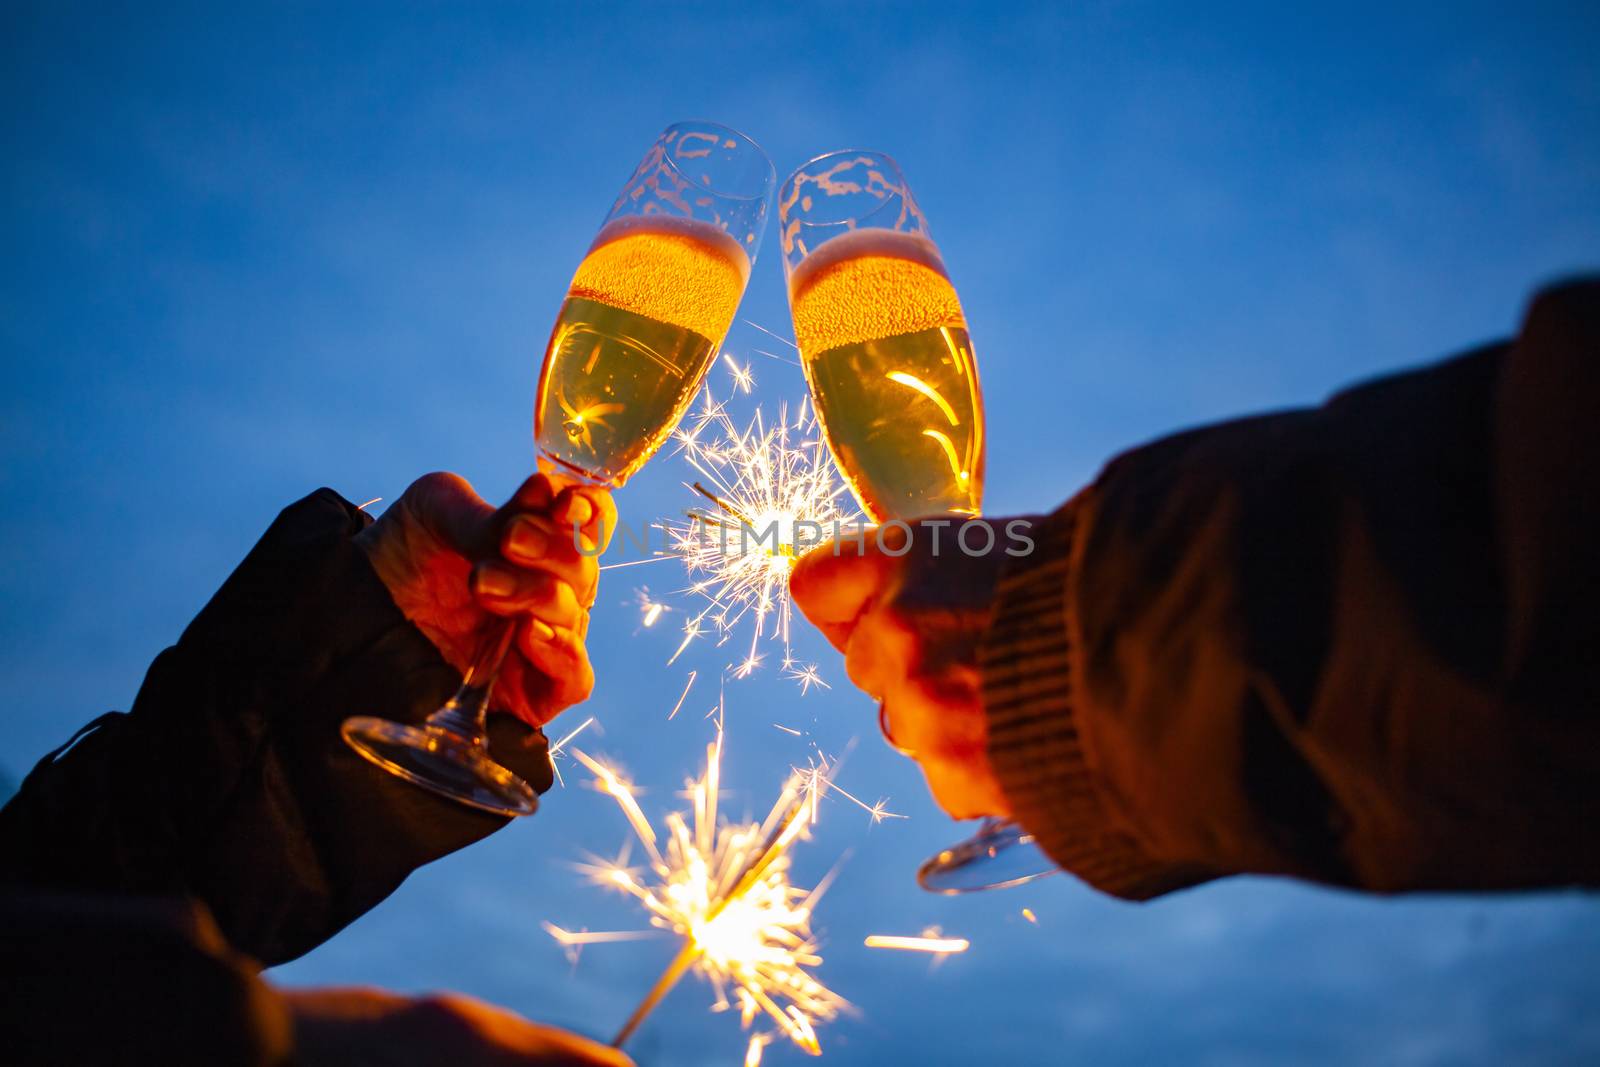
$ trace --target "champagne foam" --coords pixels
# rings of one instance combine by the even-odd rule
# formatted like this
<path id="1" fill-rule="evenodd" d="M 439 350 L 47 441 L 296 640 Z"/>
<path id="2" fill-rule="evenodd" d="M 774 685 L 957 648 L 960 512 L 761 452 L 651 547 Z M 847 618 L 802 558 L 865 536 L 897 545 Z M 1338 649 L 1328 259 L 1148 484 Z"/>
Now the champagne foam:
<path id="1" fill-rule="evenodd" d="M 695 220 L 663 216 L 638 216 L 620 219 L 603 228 L 574 276 L 568 294 L 600 302 L 695 332 L 719 344 L 731 324 L 750 271 L 750 259 L 730 236 L 712 225 Z"/>
<path id="2" fill-rule="evenodd" d="M 790 298 L 797 343 L 802 353 L 810 356 L 842 346 L 943 327 L 965 327 L 965 321 L 956 292 L 949 281 L 935 246 L 925 237 L 882 230 L 860 230 L 831 239 L 801 261 L 790 277 Z"/>

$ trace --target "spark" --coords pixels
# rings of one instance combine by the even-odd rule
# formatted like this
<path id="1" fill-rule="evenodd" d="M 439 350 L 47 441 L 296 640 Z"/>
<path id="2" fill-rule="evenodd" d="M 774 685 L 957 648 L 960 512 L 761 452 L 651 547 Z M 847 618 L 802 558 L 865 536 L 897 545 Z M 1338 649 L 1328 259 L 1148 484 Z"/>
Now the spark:
<path id="1" fill-rule="evenodd" d="M 667 604 L 653 599 L 650 595 L 648 587 L 642 587 L 635 591 L 635 601 L 641 612 L 641 625 L 645 628 L 652 628 L 662 615 L 672 610 Z"/>
<path id="2" fill-rule="evenodd" d="M 662 562 L 674 558 L 670 555 L 661 555 L 640 559 L 598 566 L 598 570 L 603 571 L 618 569 L 653 563 Z"/>
<path id="3" fill-rule="evenodd" d="M 1021 909 L 1021 916 L 1031 924 L 1037 925 L 1038 920 L 1035 914 L 1030 908 L 1025 907 Z"/>
<path id="4" fill-rule="evenodd" d="M 668 721 L 672 720 L 681 708 L 685 700 L 697 677 L 697 671 L 690 671 L 684 688 L 673 708 L 667 717 Z"/>
<path id="5" fill-rule="evenodd" d="M 831 761 L 819 752 L 818 759 L 804 768 L 792 768 L 793 772 L 804 776 L 808 788 L 820 796 L 830 792 L 835 793 L 868 813 L 873 826 L 887 819 L 905 819 L 909 816 L 888 811 L 886 798 L 870 805 L 836 783 L 836 777 L 843 759 Z"/>
<path id="6" fill-rule="evenodd" d="M 968 949 L 970 942 L 963 938 L 922 937 L 887 935 L 870 935 L 863 940 L 866 947 L 873 948 L 924 952 L 944 955 L 963 952 Z"/>
<path id="7" fill-rule="evenodd" d="M 706 599 L 707 607 L 685 620 L 683 639 L 673 660 L 698 637 L 715 634 L 720 645 L 748 622 L 750 635 L 746 653 L 731 666 L 734 678 L 746 678 L 763 663 L 758 644 L 766 635 L 783 643 L 785 667 L 793 663 L 788 653 L 792 609 L 787 585 L 795 563 L 805 550 L 859 517 L 835 468 L 809 404 L 802 402 L 791 422 L 789 405 L 781 405 L 774 420 L 758 409 L 742 429 L 707 388 L 696 407 L 675 432 L 676 448 L 699 477 L 688 486 L 713 506 L 691 509 L 687 523 L 666 524 L 670 551 L 682 560 L 691 581 L 689 591 Z M 814 671 L 797 675 L 803 692 L 821 681 Z"/>
<path id="8" fill-rule="evenodd" d="M 649 913 L 651 926 L 677 935 L 684 941 L 680 952 L 612 1043 L 619 1048 L 683 974 L 693 969 L 712 984 L 715 995 L 713 1011 L 737 1007 L 745 1029 L 763 1016 L 788 1038 L 811 1054 L 821 1054 L 814 1023 L 831 1019 L 848 1005 L 807 970 L 821 963 L 809 922 L 829 880 L 808 891 L 789 883 L 790 847 L 807 836 L 818 794 L 801 772 L 791 773 L 763 822 L 735 823 L 719 815 L 718 806 L 723 748 L 721 731 L 708 747 L 702 776 L 686 783 L 691 812 L 671 812 L 663 818 L 666 846 L 658 851 L 656 831 L 640 817 L 632 788 L 615 769 L 575 752 L 594 775 L 597 787 L 613 796 L 650 857 L 648 877 L 615 862 L 588 867 L 594 882 L 622 890 L 637 899 Z"/>
<path id="9" fill-rule="evenodd" d="M 751 1036 L 744 1059 L 744 1067 L 759 1067 L 762 1061 L 764 1048 L 770 1039 L 767 1035 L 758 1033 Z"/>
<path id="10" fill-rule="evenodd" d="M 701 635 L 702 631 L 701 623 L 708 613 L 703 610 L 700 614 L 687 618 L 683 628 L 684 637 L 677 649 L 667 662 L 668 666 L 672 665 L 695 638 Z"/>
<path id="11" fill-rule="evenodd" d="M 802 731 L 781 725 L 782 724 L 773 723 L 772 725 L 777 729 L 781 731 L 797 737 L 802 736 Z"/>
<path id="12" fill-rule="evenodd" d="M 819 686 L 824 689 L 832 688 L 820 677 L 818 666 L 814 663 L 796 667 L 792 662 L 784 667 L 784 675 L 799 683 L 802 695 L 806 694 L 813 685 Z"/>
<path id="13" fill-rule="evenodd" d="M 779 334 L 749 319 L 740 319 L 746 324 L 770 336 L 791 348 L 798 350 L 798 347 L 794 341 Z"/>
<path id="14" fill-rule="evenodd" d="M 573 749 L 573 755 L 596 776 L 595 786 L 615 798 L 640 840 L 657 863 L 663 862 L 656 846 L 656 834 L 637 803 L 632 786 L 614 770 L 601 764 L 578 749 Z"/>
<path id="15" fill-rule="evenodd" d="M 385 498 L 380 497 L 374 498 L 356 507 L 358 511 L 364 511 L 369 507 L 380 502 Z"/>
<path id="16" fill-rule="evenodd" d="M 771 359 L 797 367 L 802 365 L 799 361 L 774 353 L 762 349 L 752 348 L 750 351 L 767 357 Z"/>
<path id="17" fill-rule="evenodd" d="M 577 946 L 598 943 L 612 943 L 639 940 L 657 936 L 657 931 L 568 931 L 547 920 L 540 924 L 563 947 Z"/>
<path id="18" fill-rule="evenodd" d="M 562 946 L 564 953 L 572 965 L 576 966 L 583 948 L 589 944 L 634 941 L 658 936 L 659 931 L 569 931 L 548 921 L 540 923 L 546 932 Z"/>
<path id="19" fill-rule="evenodd" d="M 753 371 L 748 363 L 742 369 L 730 354 L 724 352 L 723 360 L 728 366 L 735 385 L 746 395 L 750 394 L 754 382 Z"/>
<path id="20" fill-rule="evenodd" d="M 557 782 L 564 787 L 564 783 L 557 760 L 568 743 L 585 729 L 595 722 L 595 717 L 591 716 L 578 726 L 548 748 L 548 754 Z"/>

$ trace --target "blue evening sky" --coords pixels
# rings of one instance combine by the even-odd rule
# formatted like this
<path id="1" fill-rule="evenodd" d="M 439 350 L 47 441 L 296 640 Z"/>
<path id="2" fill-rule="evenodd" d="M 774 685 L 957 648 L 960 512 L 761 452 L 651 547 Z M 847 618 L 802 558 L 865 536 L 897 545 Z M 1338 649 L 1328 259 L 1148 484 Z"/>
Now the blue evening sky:
<path id="1" fill-rule="evenodd" d="M 1597 262 L 1600 230 L 1600 9 L 1592 5 L 1039 5 L 314 5 L 10 5 L 0 15 L 0 248 L 0 671 L 8 709 L 0 765 L 13 778 L 92 715 L 129 704 L 150 658 L 174 638 L 282 506 L 324 483 L 356 501 L 396 497 L 416 474 L 451 468 L 499 500 L 531 469 L 530 412 L 537 362 L 568 278 L 619 184 L 660 127 L 698 116 L 737 126 L 765 145 L 780 173 L 832 147 L 878 147 L 901 160 L 949 262 L 979 347 L 991 429 L 989 511 L 1000 514 L 1055 506 L 1119 450 L 1175 429 L 1263 408 L 1314 402 L 1342 383 L 1507 335 L 1536 284 Z M 818 916 L 826 979 L 859 1009 L 822 1033 L 832 1062 L 1567 1063 L 1600 1057 L 1600 904 L 1579 893 L 1376 900 L 1262 879 L 1236 879 L 1138 907 L 1107 899 L 1062 876 L 1023 890 L 946 901 L 919 893 L 909 878 L 917 859 L 964 831 L 937 813 L 912 769 L 875 738 L 872 707 L 813 633 L 795 640 L 834 688 L 804 697 L 772 667 L 728 685 L 727 805 L 764 810 L 787 763 L 859 739 L 841 782 L 911 817 L 870 828 L 860 811 L 834 803 L 797 862 L 802 882 L 851 853 Z M 583 886 L 568 862 L 618 848 L 628 831 L 605 797 L 569 785 L 531 819 L 426 870 L 344 935 L 277 973 L 282 982 L 457 988 L 598 1036 L 616 1028 L 672 953 L 665 941 L 592 947 L 574 969 L 538 926 L 637 927 L 628 903 Z M 634 589 L 667 594 L 684 583 L 667 563 L 608 575 L 590 639 L 601 683 L 589 707 L 606 729 L 591 745 L 629 768 L 658 814 L 697 766 L 727 649 L 697 648 L 669 669 L 671 627 L 640 631 Z M 674 992 L 632 1048 L 645 1064 L 736 1063 L 744 1039 L 693 979 Z M 680 514 L 682 461 L 662 457 L 618 497 L 631 517 Z M 930 924 L 973 940 L 971 952 L 943 962 L 860 947 L 867 932 L 913 933 Z M 779 263 L 771 233 L 742 312 L 753 323 L 788 332 Z M 801 395 L 796 369 L 754 356 L 763 403 Z M 691 668 L 701 677 L 682 715 L 664 718 Z M 770 346 L 740 325 L 729 350 Z M 774 1046 L 768 1062 L 800 1063 L 798 1051 Z"/>

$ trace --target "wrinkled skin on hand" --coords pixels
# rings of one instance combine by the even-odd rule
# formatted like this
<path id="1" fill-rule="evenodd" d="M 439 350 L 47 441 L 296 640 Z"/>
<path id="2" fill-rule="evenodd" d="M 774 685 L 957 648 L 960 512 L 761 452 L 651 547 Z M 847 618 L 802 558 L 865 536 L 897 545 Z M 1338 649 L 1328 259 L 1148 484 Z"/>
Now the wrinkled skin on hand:
<path id="1" fill-rule="evenodd" d="M 846 658 L 846 672 L 857 687 L 881 702 L 882 720 L 892 745 L 918 762 L 936 802 L 954 818 L 1011 814 L 987 757 L 987 733 L 977 658 L 980 641 L 992 618 L 995 589 L 1006 559 L 1003 521 L 995 521 L 995 547 L 979 557 L 966 554 L 956 545 L 953 526 L 940 529 L 937 553 L 932 530 L 913 521 L 909 548 L 903 531 L 896 527 L 883 528 L 881 545 L 868 536 L 863 544 L 847 540 L 818 547 L 799 560 L 789 588 L 796 604 Z"/>
<path id="2" fill-rule="evenodd" d="M 560 1064 L 581 1067 L 628 1067 L 633 1062 L 621 1052 L 565 1031 L 533 1023 L 512 1012 L 463 995 L 445 993 L 415 999 L 368 987 L 286 991 L 284 996 L 295 1022 L 296 1062 L 304 1067 L 549 1067 Z"/>
<path id="3" fill-rule="evenodd" d="M 529 478 L 503 507 L 496 509 L 483 501 L 466 481 L 451 473 L 432 473 L 419 479 L 357 539 L 400 610 L 438 649 L 446 661 L 463 672 L 505 619 L 512 619 L 516 634 L 494 689 L 493 704 L 538 727 L 589 696 L 595 680 L 584 643 L 598 582 L 598 559 L 616 526 L 616 511 L 610 495 L 603 487 L 563 483 L 542 472 Z M 584 549 L 594 554 L 582 554 L 574 540 L 574 523 Z"/>

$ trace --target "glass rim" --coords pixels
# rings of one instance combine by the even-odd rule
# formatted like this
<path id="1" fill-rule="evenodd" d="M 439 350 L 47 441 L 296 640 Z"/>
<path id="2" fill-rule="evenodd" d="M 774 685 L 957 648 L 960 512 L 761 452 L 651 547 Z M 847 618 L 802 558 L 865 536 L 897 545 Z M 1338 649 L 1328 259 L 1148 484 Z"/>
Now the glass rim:
<path id="1" fill-rule="evenodd" d="M 688 119 L 670 123 L 663 130 L 657 141 L 673 130 L 697 128 L 721 131 L 755 149 L 766 165 L 767 177 L 765 190 L 750 194 L 739 194 L 719 189 L 696 178 L 677 164 L 670 152 L 664 152 L 662 159 L 673 171 L 698 188 L 712 195 L 728 200 L 747 202 L 762 200 L 772 195 L 772 184 L 776 177 L 776 171 L 769 155 L 755 139 L 733 127 L 709 120 Z"/>
<path id="2" fill-rule="evenodd" d="M 889 163 L 901 178 L 906 178 L 906 171 L 899 169 L 899 161 L 887 152 L 881 152 L 877 149 L 830 149 L 825 152 L 820 152 L 794 168 L 784 180 L 784 190 L 789 186 L 790 182 L 794 182 L 795 176 L 809 166 L 839 155 L 873 155 Z"/>
<path id="3" fill-rule="evenodd" d="M 809 166 L 839 155 L 868 155 L 889 164 L 898 179 L 902 197 L 910 198 L 910 182 L 906 180 L 906 171 L 902 171 L 898 160 L 888 153 L 875 149 L 835 149 L 812 157 L 792 170 L 778 189 L 778 223 L 790 221 L 784 210 L 784 201 L 796 178 Z M 801 226 L 845 226 L 846 222 L 865 222 L 891 203 L 886 198 L 865 214 L 854 214 L 849 218 L 824 220 L 820 219 L 794 219 Z"/>

